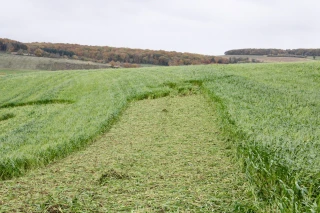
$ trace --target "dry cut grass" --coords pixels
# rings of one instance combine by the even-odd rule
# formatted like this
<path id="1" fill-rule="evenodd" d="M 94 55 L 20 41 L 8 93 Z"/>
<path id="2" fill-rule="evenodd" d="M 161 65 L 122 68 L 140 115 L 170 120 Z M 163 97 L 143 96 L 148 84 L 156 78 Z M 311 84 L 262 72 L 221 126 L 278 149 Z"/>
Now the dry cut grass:
<path id="1" fill-rule="evenodd" d="M 149 99 L 131 103 L 128 109 L 111 130 L 86 149 L 73 154 L 66 158 L 52 164 L 45 168 L 33 171 L 23 177 L 0 182 L 0 203 L 2 211 L 43 212 L 190 212 L 229 212 L 234 211 L 245 212 L 251 208 L 249 204 L 250 197 L 249 188 L 237 164 L 231 157 L 234 151 L 232 147 L 219 139 L 219 131 L 216 125 L 216 117 L 213 110 L 203 97 L 198 95 L 181 97 L 167 97 L 153 100 Z"/>

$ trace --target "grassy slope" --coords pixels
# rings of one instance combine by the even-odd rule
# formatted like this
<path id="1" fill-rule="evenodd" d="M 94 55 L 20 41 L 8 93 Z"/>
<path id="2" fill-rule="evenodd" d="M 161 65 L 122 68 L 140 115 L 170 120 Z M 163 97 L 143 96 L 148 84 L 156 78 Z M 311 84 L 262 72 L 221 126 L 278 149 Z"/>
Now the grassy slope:
<path id="1" fill-rule="evenodd" d="M 94 71 L 46 73 L 42 72 L 0 77 L 0 104 L 22 105 L 33 102 L 38 104 L 0 109 L 0 116 L 11 113 L 16 116 L 0 122 L 0 156 L 2 179 L 19 175 L 30 169 L 67 155 L 71 152 L 83 146 L 106 130 L 110 124 L 133 99 L 142 99 L 149 96 L 163 96 L 175 90 L 193 88 L 193 83 L 202 84 L 202 89 L 209 98 L 217 104 L 221 117 L 222 130 L 233 142 L 238 141 L 240 154 L 246 163 L 246 172 L 256 186 L 259 197 L 271 201 L 275 209 L 291 212 L 295 209 L 303 211 L 313 209 L 317 211 L 319 199 L 319 171 L 318 167 L 320 160 L 319 132 L 320 86 L 319 79 L 320 63 L 310 63 L 225 65 L 153 68 L 107 71 Z"/>
<path id="2" fill-rule="evenodd" d="M 278 208 L 286 212 L 298 211 L 320 211 L 319 204 L 320 192 L 319 167 L 320 157 L 319 153 L 320 133 L 319 129 L 320 121 L 320 70 L 319 63 L 304 63 L 300 64 L 265 65 L 253 66 L 249 70 L 244 66 L 238 67 L 237 72 L 226 70 L 224 75 L 208 83 L 207 87 L 213 98 L 227 107 L 222 110 L 226 119 L 226 129 L 233 134 L 231 138 L 237 138 L 243 143 L 240 150 L 246 162 L 246 170 L 253 183 L 258 186 L 257 193 L 266 200 L 270 200 Z"/>
<path id="3" fill-rule="evenodd" d="M 238 209 L 242 213 L 250 198 L 247 194 L 248 186 L 244 180 L 243 174 L 239 170 L 239 165 L 231 160 L 232 151 L 229 146 L 217 138 L 219 132 L 216 126 L 216 117 L 208 104 L 203 97 L 194 95 L 187 97 L 169 97 L 153 100 L 145 100 L 133 103 L 123 115 L 118 123 L 106 134 L 88 148 L 50 166 L 31 173 L 24 177 L 0 183 L 0 196 L 2 200 L 2 211 L 11 211 L 18 209 L 23 212 L 48 211 L 52 212 L 60 208 L 65 212 L 153 212 L 158 211 L 173 212 L 177 211 L 192 212 L 228 212 Z"/>
<path id="4" fill-rule="evenodd" d="M 3 74 L 2 70 L 59 70 L 90 69 L 107 68 L 111 65 L 91 62 L 87 62 L 78 60 L 62 59 L 58 59 L 41 57 L 27 56 L 13 55 L 2 52 L 0 52 L 0 76 L 2 72 Z"/>

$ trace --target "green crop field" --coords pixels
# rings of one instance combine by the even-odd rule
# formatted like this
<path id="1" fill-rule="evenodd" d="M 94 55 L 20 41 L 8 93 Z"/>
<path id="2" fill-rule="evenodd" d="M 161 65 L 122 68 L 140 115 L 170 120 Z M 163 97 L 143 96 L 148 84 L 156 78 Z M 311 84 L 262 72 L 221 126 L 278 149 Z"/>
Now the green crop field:
<path id="1" fill-rule="evenodd" d="M 22 203 L 21 211 L 78 212 L 106 211 L 110 209 L 114 211 L 161 212 L 169 211 L 204 212 L 214 211 L 221 212 L 320 212 L 320 62 L 315 62 L 297 63 L 218 65 L 172 67 L 153 67 L 129 69 L 85 71 L 29 72 L 0 75 L 0 179 L 0 207 L 7 211 Z M 52 191 L 39 191 L 48 183 Z M 74 180 L 81 185 L 70 185 Z M 187 165 L 196 165 L 192 171 Z M 235 159 L 242 164 L 232 163 Z"/>

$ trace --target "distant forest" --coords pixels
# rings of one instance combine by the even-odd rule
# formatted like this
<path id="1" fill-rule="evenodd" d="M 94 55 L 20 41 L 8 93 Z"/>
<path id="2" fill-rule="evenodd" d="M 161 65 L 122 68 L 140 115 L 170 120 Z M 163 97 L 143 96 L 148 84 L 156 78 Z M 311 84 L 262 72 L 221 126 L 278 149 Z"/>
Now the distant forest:
<path id="1" fill-rule="evenodd" d="M 320 49 L 285 49 L 287 50 L 281 49 L 236 49 L 234 50 L 230 50 L 225 52 L 225 55 L 259 55 L 278 56 L 320 56 Z"/>
<path id="2" fill-rule="evenodd" d="M 27 55 L 32 55 L 40 57 L 63 58 L 77 59 L 87 61 L 91 61 L 101 63 L 109 63 L 114 66 L 133 67 L 140 64 L 147 64 L 168 66 L 183 65 L 211 64 L 214 63 L 224 64 L 231 63 L 229 59 L 220 57 L 189 53 L 184 53 L 172 51 L 135 49 L 125 48 L 119 48 L 104 46 L 93 46 L 73 44 L 51 43 L 23 43 L 7 39 L 0 39 L 0 50 L 16 54 Z"/>
<path id="3" fill-rule="evenodd" d="M 14 52 L 17 51 L 21 50 L 22 51 L 26 51 L 28 50 L 28 46 L 22 43 L 14 41 L 7 39 L 0 39 L 0 51 Z"/>

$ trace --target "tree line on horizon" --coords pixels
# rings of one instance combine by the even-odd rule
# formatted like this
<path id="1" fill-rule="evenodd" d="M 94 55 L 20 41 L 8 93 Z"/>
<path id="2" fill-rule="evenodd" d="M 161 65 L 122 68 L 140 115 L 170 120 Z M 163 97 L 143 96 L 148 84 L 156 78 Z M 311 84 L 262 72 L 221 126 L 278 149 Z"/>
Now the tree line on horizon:
<path id="1" fill-rule="evenodd" d="M 248 48 L 246 49 L 238 49 L 230 50 L 225 52 L 225 55 L 259 55 L 278 56 L 320 56 L 320 49 L 308 49 L 304 48 L 298 49 L 254 49 Z"/>
<path id="2" fill-rule="evenodd" d="M 7 39 L 0 39 L 0 51 L 12 52 L 16 52 L 20 50 L 22 51 L 26 51 L 28 50 L 28 46 L 27 45 L 20 42 L 15 41 Z"/>
<path id="3" fill-rule="evenodd" d="M 118 48 L 106 46 L 94 46 L 74 44 L 54 43 L 41 43 L 37 42 L 31 43 L 24 43 L 8 39 L 0 39 L 0 51 L 23 53 L 34 55 L 39 57 L 64 58 L 76 59 L 86 61 L 91 61 L 101 63 L 108 63 L 125 67 L 133 67 L 140 64 L 147 64 L 167 66 L 186 65 L 211 64 L 213 63 L 226 64 L 230 63 L 228 58 L 190 53 L 183 53 L 174 51 L 134 49 L 126 48 Z"/>

